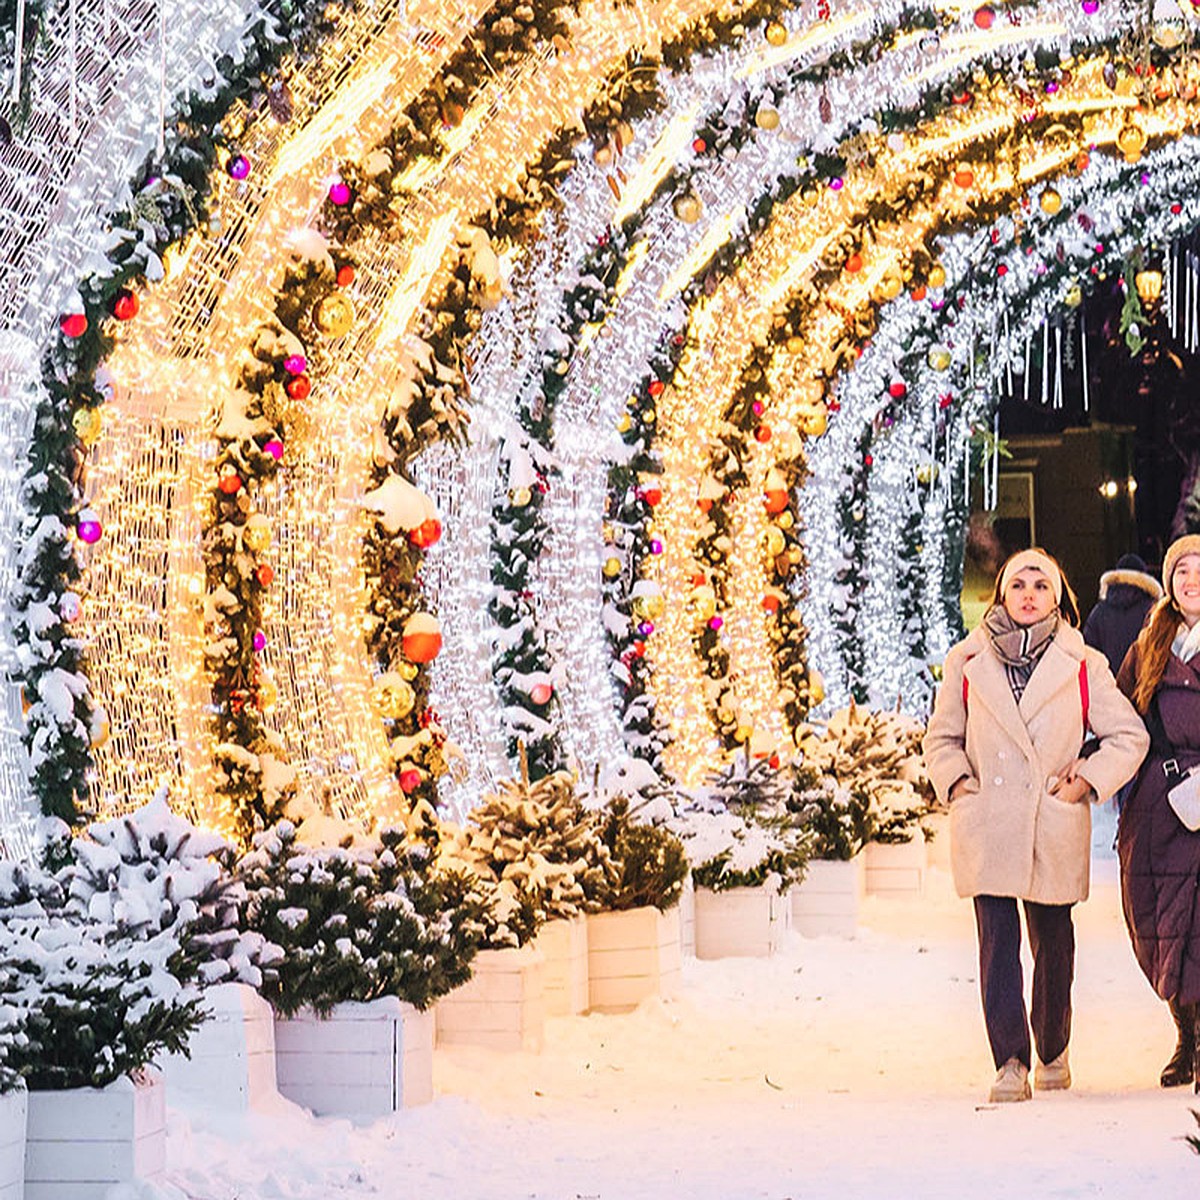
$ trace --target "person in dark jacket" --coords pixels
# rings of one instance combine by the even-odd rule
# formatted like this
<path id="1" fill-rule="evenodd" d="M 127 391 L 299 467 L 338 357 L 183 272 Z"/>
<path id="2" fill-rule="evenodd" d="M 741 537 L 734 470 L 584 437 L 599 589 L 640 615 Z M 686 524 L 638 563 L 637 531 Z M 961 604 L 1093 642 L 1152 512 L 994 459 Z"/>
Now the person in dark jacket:
<path id="1" fill-rule="evenodd" d="M 1082 631 L 1085 643 L 1105 654 L 1114 675 L 1118 672 L 1128 650 L 1141 630 L 1152 607 L 1164 594 L 1157 580 L 1147 572 L 1144 560 L 1136 554 L 1126 554 L 1117 561 L 1115 568 L 1100 576 L 1099 600 L 1088 615 Z"/>
<path id="2" fill-rule="evenodd" d="M 1119 670 L 1117 682 L 1142 716 L 1151 735 L 1151 749 L 1137 775 L 1119 819 L 1117 840 L 1124 917 L 1137 961 L 1153 988 L 1168 1004 L 1177 1028 L 1177 1046 L 1159 1079 L 1164 1088 L 1195 1081 L 1200 1092 L 1200 1038 L 1200 833 L 1187 830 L 1170 805 L 1167 792 L 1191 769 L 1200 765 L 1200 534 L 1180 537 L 1167 548 L 1163 566 L 1164 597 L 1158 602 Z"/>

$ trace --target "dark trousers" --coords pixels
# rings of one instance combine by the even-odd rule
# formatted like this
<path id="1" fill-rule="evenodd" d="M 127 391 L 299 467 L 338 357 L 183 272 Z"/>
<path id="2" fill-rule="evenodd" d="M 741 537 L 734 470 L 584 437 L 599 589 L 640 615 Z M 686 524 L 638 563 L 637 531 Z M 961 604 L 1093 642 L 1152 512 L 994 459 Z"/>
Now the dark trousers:
<path id="1" fill-rule="evenodd" d="M 974 902 L 979 941 L 981 993 L 988 1036 L 997 1069 L 1013 1056 L 1031 1067 L 1030 1027 L 1024 1000 L 1020 918 L 1014 897 L 976 896 Z M 1032 1016 L 1033 1036 L 1041 1061 L 1050 1063 L 1066 1048 L 1069 1040 L 1075 944 L 1071 905 L 1044 905 L 1023 900 L 1033 961 Z"/>

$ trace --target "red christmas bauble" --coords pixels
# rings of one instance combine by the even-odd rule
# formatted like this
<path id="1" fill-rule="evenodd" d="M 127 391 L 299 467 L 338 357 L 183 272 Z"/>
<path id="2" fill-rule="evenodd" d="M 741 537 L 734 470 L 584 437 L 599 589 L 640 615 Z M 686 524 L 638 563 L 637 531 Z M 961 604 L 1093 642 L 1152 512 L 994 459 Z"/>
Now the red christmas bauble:
<path id="1" fill-rule="evenodd" d="M 661 395 L 665 388 L 665 384 L 660 380 L 656 379 L 651 381 L 648 387 L 648 392 L 651 397 L 657 397 Z"/>
<path id="2" fill-rule="evenodd" d="M 863 269 L 863 257 L 857 252 L 850 255 L 846 261 L 845 266 L 845 270 L 850 273 L 857 273 Z"/>
<path id="3" fill-rule="evenodd" d="M 354 266 L 349 264 L 345 264 L 337 270 L 336 279 L 337 285 L 344 288 L 350 285 L 354 281 L 356 274 Z"/>
<path id="4" fill-rule="evenodd" d="M 235 472 L 223 475 L 218 482 L 218 488 L 224 493 L 228 495 L 236 494 L 242 487 L 242 478 Z"/>
<path id="5" fill-rule="evenodd" d="M 74 339 L 83 335 L 88 327 L 88 321 L 86 315 L 81 313 L 64 314 L 60 319 L 60 328 L 64 336 Z"/>
<path id="6" fill-rule="evenodd" d="M 305 400 L 311 392 L 311 382 L 308 376 L 304 374 L 300 374 L 289 379 L 285 386 L 288 395 L 294 400 Z"/>
<path id="7" fill-rule="evenodd" d="M 756 440 L 761 443 L 767 443 L 771 438 L 772 432 L 769 426 L 765 425 L 760 425 L 755 432 Z"/>
<path id="8" fill-rule="evenodd" d="M 661 489 L 652 487 L 644 490 L 643 495 L 643 499 L 650 507 L 654 507 L 661 502 L 662 496 Z"/>
<path id="9" fill-rule="evenodd" d="M 413 792 L 420 786 L 421 780 L 421 776 L 419 770 L 415 769 L 407 769 L 400 772 L 399 777 L 399 783 L 402 790 L 407 794 Z"/>
<path id="10" fill-rule="evenodd" d="M 421 549 L 428 548 L 438 541 L 442 533 L 442 527 L 440 521 L 435 518 L 431 518 L 409 531 L 408 537 L 411 544 Z"/>
<path id="11" fill-rule="evenodd" d="M 127 321 L 135 317 L 139 310 L 140 305 L 137 295 L 128 289 L 121 289 L 116 295 L 112 303 L 112 313 L 118 320 Z"/>
<path id="12" fill-rule="evenodd" d="M 907 393 L 907 386 L 905 382 L 901 380 L 895 380 L 889 384 L 888 391 L 889 395 L 894 399 L 902 399 Z"/>
<path id="13" fill-rule="evenodd" d="M 258 567 L 256 574 L 259 582 L 261 586 L 266 587 L 270 585 L 274 578 L 274 569 L 268 564 L 263 564 Z"/>

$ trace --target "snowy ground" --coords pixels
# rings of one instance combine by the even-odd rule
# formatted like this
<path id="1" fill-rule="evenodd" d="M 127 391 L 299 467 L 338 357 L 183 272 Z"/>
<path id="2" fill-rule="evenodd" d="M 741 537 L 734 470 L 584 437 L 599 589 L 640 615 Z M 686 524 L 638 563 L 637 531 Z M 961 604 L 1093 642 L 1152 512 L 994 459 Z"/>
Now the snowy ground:
<path id="1" fill-rule="evenodd" d="M 824 1200 L 871 1200 L 1183 1196 L 1200 1187 L 1200 1160 L 1184 1142 L 1200 1100 L 1189 1089 L 1161 1090 L 1157 1076 L 1173 1045 L 1173 1026 L 1134 964 L 1120 916 L 1110 819 L 1100 813 L 1092 898 L 1077 910 L 1078 952 L 1072 1060 L 1075 1088 L 998 1108 L 985 1103 L 992 1071 L 980 1014 L 970 905 L 953 897 L 946 875 L 934 871 L 922 901 L 867 900 L 859 935 L 852 941 L 792 938 L 774 960 L 687 961 L 681 1001 L 649 1004 L 633 1015 L 552 1020 L 542 1055 L 439 1049 L 434 1103 L 367 1128 L 312 1118 L 290 1105 L 245 1119 L 174 1111 L 170 1129 L 170 1188 L 120 1189 L 120 1199 L 333 1200 L 344 1197 L 418 1197 L 422 1200 Z"/>

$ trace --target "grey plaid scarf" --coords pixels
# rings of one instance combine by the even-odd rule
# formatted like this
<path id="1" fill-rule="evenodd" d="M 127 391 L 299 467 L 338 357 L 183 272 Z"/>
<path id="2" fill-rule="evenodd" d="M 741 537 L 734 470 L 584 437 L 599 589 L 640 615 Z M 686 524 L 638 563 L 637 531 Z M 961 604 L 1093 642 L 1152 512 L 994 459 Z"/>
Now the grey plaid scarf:
<path id="1" fill-rule="evenodd" d="M 1055 636 L 1060 618 L 1057 608 L 1045 618 L 1030 625 L 1022 625 L 1014 621 L 1002 605 L 993 605 L 984 616 L 983 625 L 994 649 L 1003 664 L 1015 700 L 1018 704 L 1035 667 Z"/>

